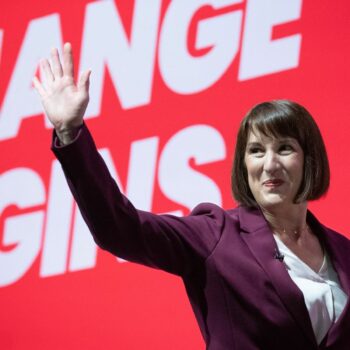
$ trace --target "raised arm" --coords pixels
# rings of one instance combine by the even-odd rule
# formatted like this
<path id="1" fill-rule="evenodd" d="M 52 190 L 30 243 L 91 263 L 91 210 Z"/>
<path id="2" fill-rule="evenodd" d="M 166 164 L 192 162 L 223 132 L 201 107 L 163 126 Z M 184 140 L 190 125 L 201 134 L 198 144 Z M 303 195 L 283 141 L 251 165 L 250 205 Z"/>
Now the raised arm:
<path id="1" fill-rule="evenodd" d="M 60 145 L 54 137 L 52 149 L 62 165 L 68 184 L 95 241 L 101 248 L 125 259 L 161 269 L 180 275 L 185 275 L 210 255 L 220 237 L 224 221 L 224 211 L 214 205 L 206 204 L 199 206 L 188 217 L 180 218 L 169 215 L 158 215 L 138 210 L 130 202 L 120 191 L 101 157 L 87 128 L 83 123 L 83 116 L 88 103 L 89 71 L 84 72 L 76 85 L 74 78 L 71 44 L 65 44 L 63 51 L 63 67 L 56 48 L 51 50 L 51 64 L 45 59 L 40 62 L 43 82 L 34 77 L 34 84 L 41 97 L 44 108 L 60 140 Z"/>
<path id="2" fill-rule="evenodd" d="M 77 83 L 74 79 L 74 69 L 71 43 L 65 43 L 63 49 L 62 66 L 57 48 L 51 49 L 51 63 L 46 59 L 41 60 L 40 66 L 42 82 L 35 76 L 33 80 L 34 85 L 40 96 L 45 111 L 50 121 L 53 125 L 62 144 L 69 144 L 75 138 L 77 129 L 83 124 L 83 118 L 89 99 L 89 83 L 90 71 L 85 71 L 81 76 Z"/>

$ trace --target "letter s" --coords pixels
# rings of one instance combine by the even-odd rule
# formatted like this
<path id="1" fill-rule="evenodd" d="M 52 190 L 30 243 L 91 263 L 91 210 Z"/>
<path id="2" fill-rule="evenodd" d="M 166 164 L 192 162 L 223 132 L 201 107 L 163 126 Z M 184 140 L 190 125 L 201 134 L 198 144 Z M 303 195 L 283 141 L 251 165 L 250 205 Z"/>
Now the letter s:
<path id="1" fill-rule="evenodd" d="M 190 167 L 189 160 L 193 158 L 198 166 L 200 165 L 222 160 L 226 157 L 226 150 L 224 140 L 221 134 L 213 127 L 206 125 L 194 125 L 181 130 L 172 137 L 165 146 L 160 158 L 159 165 L 159 183 L 162 190 L 166 196 L 178 203 L 182 204 L 188 208 L 191 209 L 200 202 L 209 201 L 221 205 L 222 199 L 220 190 L 216 183 L 211 179 Z"/>

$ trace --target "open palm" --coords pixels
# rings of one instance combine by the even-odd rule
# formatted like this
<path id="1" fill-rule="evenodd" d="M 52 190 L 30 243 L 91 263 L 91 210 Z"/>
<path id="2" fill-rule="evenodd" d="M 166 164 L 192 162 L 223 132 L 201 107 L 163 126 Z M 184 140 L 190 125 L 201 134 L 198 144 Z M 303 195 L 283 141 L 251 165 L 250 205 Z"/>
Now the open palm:
<path id="1" fill-rule="evenodd" d="M 73 129 L 82 124 L 83 117 L 89 100 L 89 81 L 90 71 L 83 72 L 77 84 L 74 80 L 74 71 L 71 44 L 65 43 L 63 50 L 63 66 L 61 63 L 57 49 L 55 48 L 51 50 L 51 65 L 47 59 L 41 60 L 40 64 L 42 83 L 36 76 L 33 80 L 34 85 L 40 96 L 45 111 L 47 115 L 57 132 L 65 132 Z"/>

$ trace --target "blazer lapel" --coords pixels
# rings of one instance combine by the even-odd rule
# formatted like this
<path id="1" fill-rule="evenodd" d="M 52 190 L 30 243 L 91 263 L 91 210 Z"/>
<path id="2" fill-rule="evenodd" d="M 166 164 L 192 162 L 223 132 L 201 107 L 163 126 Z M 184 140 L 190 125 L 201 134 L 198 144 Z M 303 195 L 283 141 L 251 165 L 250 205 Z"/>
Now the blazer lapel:
<path id="1" fill-rule="evenodd" d="M 342 238 L 341 235 L 327 228 L 319 222 L 311 212 L 308 212 L 307 220 L 310 226 L 317 235 L 319 239 L 324 246 L 326 251 L 331 259 L 333 266 L 337 273 L 342 287 L 346 294 L 350 295 L 350 269 L 350 258 L 348 249 L 348 245 L 344 245 L 342 241 L 346 237 Z"/>
<path id="2" fill-rule="evenodd" d="M 307 337 L 317 347 L 316 341 L 309 316 L 302 293 L 292 280 L 289 275 L 282 261 L 276 259 L 277 246 L 270 228 L 262 213 L 259 209 L 250 209 L 243 207 L 239 207 L 239 212 L 241 227 L 242 237 L 248 246 L 253 255 L 268 276 L 282 302 L 291 315 Z"/>
<path id="3" fill-rule="evenodd" d="M 338 234 L 319 223 L 317 219 L 308 211 L 308 222 L 313 229 L 313 231 L 319 235 L 319 239 L 323 244 L 327 253 L 338 276 L 341 285 L 344 291 L 348 296 L 348 300 L 342 313 L 336 323 L 331 326 L 325 340 L 327 346 L 331 345 L 340 337 L 341 333 L 346 331 L 346 329 L 350 330 L 350 265 L 349 244 L 344 244 L 343 238 Z"/>

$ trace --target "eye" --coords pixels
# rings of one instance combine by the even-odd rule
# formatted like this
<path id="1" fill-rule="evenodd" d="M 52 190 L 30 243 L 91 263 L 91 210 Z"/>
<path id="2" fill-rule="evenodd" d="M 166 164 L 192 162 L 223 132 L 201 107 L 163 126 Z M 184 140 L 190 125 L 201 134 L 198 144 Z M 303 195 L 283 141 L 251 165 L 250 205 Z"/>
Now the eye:
<path id="1" fill-rule="evenodd" d="M 258 146 L 252 146 L 248 148 L 248 154 L 258 155 L 262 155 L 264 153 L 264 149 L 262 147 Z"/>
<path id="2" fill-rule="evenodd" d="M 279 153 L 284 154 L 289 154 L 293 152 L 294 152 L 294 148 L 289 144 L 282 144 L 279 148 Z"/>

